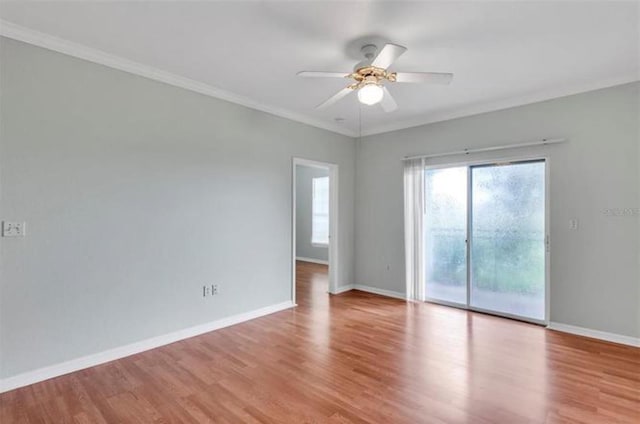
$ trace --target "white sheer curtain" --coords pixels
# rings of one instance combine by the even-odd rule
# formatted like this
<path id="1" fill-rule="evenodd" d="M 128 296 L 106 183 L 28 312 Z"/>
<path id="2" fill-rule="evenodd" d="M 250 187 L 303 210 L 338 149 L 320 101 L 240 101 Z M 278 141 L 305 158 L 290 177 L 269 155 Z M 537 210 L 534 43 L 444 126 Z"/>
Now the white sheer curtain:
<path id="1" fill-rule="evenodd" d="M 407 299 L 425 301 L 425 288 L 423 238 L 424 172 L 425 164 L 423 158 L 404 161 L 404 211 L 405 233 L 406 290 Z"/>

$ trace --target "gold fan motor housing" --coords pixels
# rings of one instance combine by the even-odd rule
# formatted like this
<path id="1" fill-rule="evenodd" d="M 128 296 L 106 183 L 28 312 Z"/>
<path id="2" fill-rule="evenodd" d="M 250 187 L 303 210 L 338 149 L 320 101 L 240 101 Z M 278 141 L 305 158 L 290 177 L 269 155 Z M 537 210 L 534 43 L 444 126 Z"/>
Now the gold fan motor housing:
<path id="1" fill-rule="evenodd" d="M 368 84 L 380 84 L 383 79 L 392 82 L 396 81 L 396 72 L 389 72 L 385 69 L 372 66 L 367 66 L 358 69 L 346 76 L 353 79 L 357 82 L 353 84 L 348 88 L 356 89 Z"/>

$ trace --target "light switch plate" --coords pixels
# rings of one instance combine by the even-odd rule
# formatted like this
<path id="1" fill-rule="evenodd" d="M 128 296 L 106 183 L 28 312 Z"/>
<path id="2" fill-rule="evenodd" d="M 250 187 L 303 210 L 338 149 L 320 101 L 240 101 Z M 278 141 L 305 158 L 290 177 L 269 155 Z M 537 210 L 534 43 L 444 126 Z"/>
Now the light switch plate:
<path id="1" fill-rule="evenodd" d="M 569 220 L 569 229 L 572 230 L 577 230 L 578 228 L 578 220 L 577 218 L 573 218 Z"/>
<path id="2" fill-rule="evenodd" d="M 2 237 L 25 237 L 25 232 L 26 226 L 25 222 L 16 222 L 2 221 Z"/>

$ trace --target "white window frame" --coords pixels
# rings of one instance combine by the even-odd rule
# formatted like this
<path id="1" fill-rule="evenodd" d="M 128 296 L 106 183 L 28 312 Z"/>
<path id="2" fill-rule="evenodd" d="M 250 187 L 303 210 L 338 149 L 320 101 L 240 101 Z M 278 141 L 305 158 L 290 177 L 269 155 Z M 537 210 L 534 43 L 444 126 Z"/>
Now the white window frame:
<path id="1" fill-rule="evenodd" d="M 312 177 L 312 199 L 311 218 L 312 226 L 311 237 L 311 241 L 312 246 L 319 247 L 328 247 L 330 238 L 330 226 L 329 222 L 330 216 L 330 196 L 329 192 L 330 188 L 329 186 L 330 182 L 329 180 L 329 176 L 323 176 L 319 177 Z M 315 241 L 314 232 L 315 234 L 316 200 L 316 185 L 321 179 L 326 185 L 327 207 L 326 215 L 327 221 L 327 226 L 326 231 L 327 237 L 326 242 Z"/>

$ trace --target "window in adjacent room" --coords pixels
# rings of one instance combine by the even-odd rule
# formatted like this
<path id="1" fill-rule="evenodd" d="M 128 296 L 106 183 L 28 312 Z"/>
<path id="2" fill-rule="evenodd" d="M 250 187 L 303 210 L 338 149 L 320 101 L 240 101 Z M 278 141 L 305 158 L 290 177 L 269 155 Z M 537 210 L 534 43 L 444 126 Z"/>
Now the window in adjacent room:
<path id="1" fill-rule="evenodd" d="M 329 242 L 329 177 L 316 177 L 312 179 L 312 237 L 311 242 L 313 245 L 328 246 Z"/>

